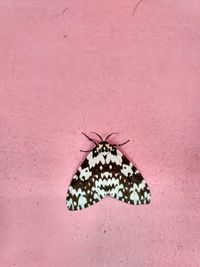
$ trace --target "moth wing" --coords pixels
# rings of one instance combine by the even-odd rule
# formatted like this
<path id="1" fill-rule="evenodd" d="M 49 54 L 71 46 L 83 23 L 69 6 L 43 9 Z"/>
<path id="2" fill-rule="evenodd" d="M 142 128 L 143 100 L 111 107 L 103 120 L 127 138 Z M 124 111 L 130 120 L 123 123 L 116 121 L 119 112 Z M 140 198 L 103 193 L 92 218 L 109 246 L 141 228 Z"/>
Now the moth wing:
<path id="1" fill-rule="evenodd" d="M 104 196 L 100 190 L 99 191 L 97 187 L 95 187 L 95 180 L 96 178 L 93 169 L 89 163 L 89 162 L 88 158 L 92 158 L 90 154 L 93 152 L 90 152 L 87 157 L 83 162 L 73 177 L 70 185 L 68 189 L 66 200 L 66 203 L 69 210 L 78 210 L 86 208 L 100 201 Z"/>
<path id="2" fill-rule="evenodd" d="M 110 194 L 112 197 L 127 203 L 135 205 L 146 204 L 150 203 L 151 199 L 151 194 L 148 185 L 143 177 L 137 169 L 121 152 L 117 150 L 117 153 L 122 156 L 121 159 L 122 157 L 121 165 L 117 168 L 113 169 L 113 173 L 112 174 L 116 181 L 118 181 L 112 189 Z"/>

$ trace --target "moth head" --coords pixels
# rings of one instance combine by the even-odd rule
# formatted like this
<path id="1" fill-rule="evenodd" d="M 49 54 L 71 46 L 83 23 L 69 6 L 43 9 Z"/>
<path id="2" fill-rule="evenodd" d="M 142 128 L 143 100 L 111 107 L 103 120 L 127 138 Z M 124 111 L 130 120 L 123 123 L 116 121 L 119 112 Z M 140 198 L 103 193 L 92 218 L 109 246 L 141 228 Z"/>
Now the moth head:
<path id="1" fill-rule="evenodd" d="M 130 141 L 128 139 L 126 142 L 119 144 L 112 144 L 112 145 L 107 142 L 107 139 L 114 134 L 117 134 L 114 132 L 110 134 L 104 139 L 98 134 L 94 132 L 90 132 L 96 134 L 100 139 L 101 141 L 98 143 L 94 140 L 88 136 L 84 133 L 82 131 L 82 133 L 87 139 L 95 144 L 95 147 L 91 150 L 87 151 L 81 150 L 79 151 L 86 152 L 91 152 L 92 150 L 93 157 L 97 157 L 99 155 L 103 154 L 104 158 L 105 157 L 110 153 L 114 155 L 117 155 L 117 151 L 116 147 L 117 147 L 121 146 L 125 144 Z"/>
<path id="2" fill-rule="evenodd" d="M 99 155 L 99 154 L 103 154 L 103 156 L 107 156 L 110 152 L 111 153 L 115 155 L 117 154 L 116 148 L 114 147 L 106 141 L 103 141 L 101 142 L 92 150 L 94 158 L 95 157 Z"/>

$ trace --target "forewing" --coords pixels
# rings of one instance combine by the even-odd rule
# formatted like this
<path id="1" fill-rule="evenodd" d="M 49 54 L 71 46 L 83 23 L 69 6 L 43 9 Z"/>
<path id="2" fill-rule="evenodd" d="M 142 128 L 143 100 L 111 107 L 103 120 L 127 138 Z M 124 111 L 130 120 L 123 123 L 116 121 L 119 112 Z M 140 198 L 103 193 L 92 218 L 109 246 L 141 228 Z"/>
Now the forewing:
<path id="1" fill-rule="evenodd" d="M 146 204 L 150 203 L 151 199 L 151 195 L 150 190 L 146 182 L 140 173 L 137 169 L 122 153 L 118 151 L 116 151 L 122 155 L 122 164 L 119 166 L 114 167 L 116 168 L 112 168 L 112 174 L 114 178 L 115 176 L 116 184 L 117 184 L 111 191 L 110 195 L 115 198 L 124 202 L 135 205 Z"/>
<path id="2" fill-rule="evenodd" d="M 66 200 L 66 203 L 69 210 L 78 210 L 86 208 L 96 203 L 102 199 L 104 195 L 99 190 L 95 185 L 95 181 L 96 177 L 93 166 L 91 169 L 91 164 L 89 164 L 88 158 L 90 158 L 90 153 L 93 153 L 91 152 L 90 152 L 87 157 L 81 165 L 76 173 L 73 177 L 70 185 L 68 189 Z"/>

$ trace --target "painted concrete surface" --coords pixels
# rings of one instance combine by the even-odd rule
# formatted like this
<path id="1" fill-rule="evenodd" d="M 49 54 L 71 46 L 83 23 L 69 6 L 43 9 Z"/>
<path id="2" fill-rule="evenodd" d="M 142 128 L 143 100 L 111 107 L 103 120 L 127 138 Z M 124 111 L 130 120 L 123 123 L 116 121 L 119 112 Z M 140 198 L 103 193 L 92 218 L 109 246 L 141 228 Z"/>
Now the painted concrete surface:
<path id="1" fill-rule="evenodd" d="M 142 0 L 134 12 L 137 1 L 95 1 L 35 1 L 2 1 L 0 5 L 0 25 L 1 29 L 0 52 L 0 102 L 0 173 L 1 177 L 0 266 L 59 267 L 110 267 L 121 266 L 152 267 L 180 266 L 193 267 L 200 266 L 200 175 L 199 152 L 200 115 L 199 111 L 200 91 L 200 5 L 198 0 L 166 1 Z M 85 156 L 79 149 L 89 149 L 93 146 L 81 135 L 82 131 L 86 132 L 95 131 L 104 136 L 114 131 L 120 132 L 111 138 L 110 142 L 132 141 L 120 149 L 136 164 L 150 186 L 152 194 L 152 203 L 147 206 L 131 206 L 109 198 L 81 212 L 71 212 L 66 209 L 65 200 L 67 189 L 72 176 Z"/>

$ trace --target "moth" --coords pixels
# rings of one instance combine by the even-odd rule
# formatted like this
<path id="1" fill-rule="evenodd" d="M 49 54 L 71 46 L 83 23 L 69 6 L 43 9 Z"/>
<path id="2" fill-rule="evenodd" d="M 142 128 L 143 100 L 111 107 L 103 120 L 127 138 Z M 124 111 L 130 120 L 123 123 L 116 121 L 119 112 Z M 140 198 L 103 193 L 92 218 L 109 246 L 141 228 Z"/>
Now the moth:
<path id="1" fill-rule="evenodd" d="M 66 203 L 69 210 L 80 210 L 88 207 L 98 202 L 106 196 L 110 196 L 116 199 L 133 205 L 148 204 L 151 200 L 151 195 L 149 187 L 139 171 L 117 148 L 129 142 L 129 140 L 121 144 L 111 144 L 107 142 L 110 136 L 114 134 L 114 133 L 109 134 L 104 140 L 99 134 L 92 132 L 100 138 L 100 142 L 98 143 L 84 133 L 82 133 L 87 139 L 95 144 L 94 148 L 88 151 L 80 150 L 83 152 L 89 152 L 87 156 L 73 177 L 67 193 Z"/>

